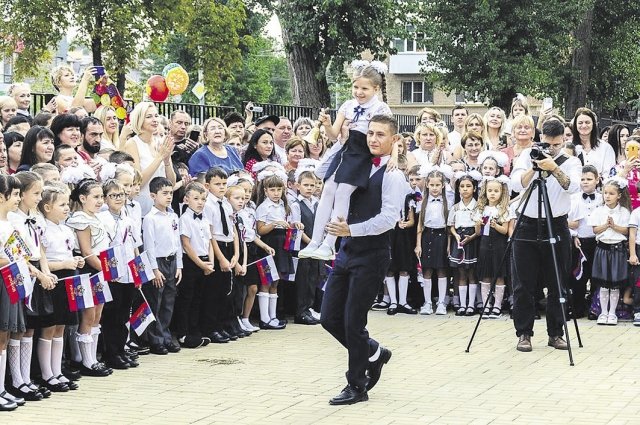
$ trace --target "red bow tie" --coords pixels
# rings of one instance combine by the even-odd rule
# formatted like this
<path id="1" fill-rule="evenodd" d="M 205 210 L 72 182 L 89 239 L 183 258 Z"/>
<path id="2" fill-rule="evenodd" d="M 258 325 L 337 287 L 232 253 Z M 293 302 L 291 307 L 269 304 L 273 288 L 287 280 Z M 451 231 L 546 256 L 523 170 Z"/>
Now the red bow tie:
<path id="1" fill-rule="evenodd" d="M 373 157 L 371 161 L 374 166 L 379 167 L 381 162 L 381 158 L 379 157 Z"/>

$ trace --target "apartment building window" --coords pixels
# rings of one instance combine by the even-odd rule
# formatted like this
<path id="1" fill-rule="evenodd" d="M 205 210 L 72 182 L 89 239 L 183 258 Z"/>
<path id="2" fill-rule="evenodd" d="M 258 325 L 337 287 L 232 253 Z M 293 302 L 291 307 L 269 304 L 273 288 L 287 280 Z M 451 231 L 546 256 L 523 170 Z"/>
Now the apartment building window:
<path id="1" fill-rule="evenodd" d="M 4 58 L 2 64 L 3 62 L 3 83 L 7 84 L 11 84 L 13 81 L 12 82 L 13 77 L 12 64 L 11 58 Z"/>
<path id="2" fill-rule="evenodd" d="M 394 39 L 392 47 L 399 53 L 424 52 L 424 33 L 413 33 L 413 37 L 406 39 L 400 39 L 398 38 Z"/>
<path id="3" fill-rule="evenodd" d="M 432 89 L 428 84 L 423 81 L 402 81 L 402 92 L 401 103 L 433 103 L 433 93 Z"/>

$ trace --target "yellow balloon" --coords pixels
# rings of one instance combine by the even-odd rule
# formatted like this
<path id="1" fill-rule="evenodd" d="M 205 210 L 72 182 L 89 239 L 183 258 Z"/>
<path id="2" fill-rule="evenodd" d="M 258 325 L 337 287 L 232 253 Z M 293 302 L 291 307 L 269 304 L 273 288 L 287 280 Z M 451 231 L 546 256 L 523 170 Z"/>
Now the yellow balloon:
<path id="1" fill-rule="evenodd" d="M 181 95 L 187 89 L 189 82 L 189 77 L 185 69 L 181 67 L 176 67 L 168 70 L 165 80 L 168 88 L 171 95 Z"/>
<path id="2" fill-rule="evenodd" d="M 116 117 L 121 120 L 126 118 L 126 112 L 125 108 L 121 107 L 120 107 L 116 109 L 115 114 L 116 112 Z"/>
<path id="3" fill-rule="evenodd" d="M 110 106 L 111 102 L 111 99 L 109 95 L 107 94 L 103 94 L 100 99 L 101 105 L 106 106 Z"/>

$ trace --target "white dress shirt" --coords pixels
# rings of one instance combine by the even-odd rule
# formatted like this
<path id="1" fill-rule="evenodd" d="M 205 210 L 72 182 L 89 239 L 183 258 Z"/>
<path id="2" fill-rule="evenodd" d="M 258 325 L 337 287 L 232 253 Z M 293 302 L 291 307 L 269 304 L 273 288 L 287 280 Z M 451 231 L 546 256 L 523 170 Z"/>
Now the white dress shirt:
<path id="1" fill-rule="evenodd" d="M 211 226 L 203 214 L 197 215 L 192 209 L 188 208 L 180 217 L 180 235 L 189 238 L 189 242 L 196 255 L 200 257 L 209 255 L 209 249 L 211 242 Z M 182 251 L 186 254 L 186 251 Z"/>
<path id="2" fill-rule="evenodd" d="M 19 232 L 32 254 L 30 258 L 31 261 L 39 261 L 41 258 L 41 240 L 43 239 L 44 235 L 45 224 L 43 216 L 39 214 L 28 215 L 18 208 L 15 212 L 9 212 L 7 216 L 15 229 Z M 27 220 L 34 220 L 34 223 L 27 223 Z"/>
<path id="3" fill-rule="evenodd" d="M 297 194 L 293 189 L 288 189 L 286 194 L 289 207 L 291 211 L 289 217 L 289 221 L 293 223 L 297 222 L 301 222 L 301 212 Z"/>
<path id="4" fill-rule="evenodd" d="M 427 203 L 424 208 L 423 223 L 424 227 L 435 229 L 441 229 L 446 227 L 447 223 L 447 219 L 444 215 L 444 202 L 448 202 L 447 197 L 443 196 L 433 197 L 427 193 L 427 196 L 421 201 Z"/>
<path id="5" fill-rule="evenodd" d="M 142 210 L 141 206 L 139 202 L 135 200 L 131 200 L 127 199 L 125 207 L 126 214 L 130 217 L 132 225 L 132 234 L 138 247 L 142 244 Z"/>
<path id="6" fill-rule="evenodd" d="M 578 158 L 574 157 L 570 157 L 563 162 L 560 168 L 570 181 L 566 191 L 562 188 L 554 176 L 549 175 L 546 180 L 546 185 L 553 217 L 559 217 L 568 214 L 571 202 L 571 194 L 578 192 L 580 189 L 581 174 L 582 167 Z M 531 148 L 527 148 L 520 154 L 514 162 L 513 168 L 511 172 L 511 189 L 516 192 L 521 192 L 527 188 L 522 186 L 522 175 L 532 167 L 532 161 L 530 155 Z M 537 187 L 532 192 L 524 214 L 527 218 L 538 218 L 538 202 L 539 196 Z M 538 173 L 535 172 L 530 184 L 538 177 Z M 542 215 L 543 219 L 546 216 L 543 208 Z M 522 212 L 522 205 L 518 211 Z M 561 154 L 553 159 L 558 159 Z"/>
<path id="7" fill-rule="evenodd" d="M 74 232 L 62 222 L 56 224 L 49 220 L 45 220 L 45 235 L 43 238 L 42 243 L 45 250 L 47 260 L 58 262 L 69 260 L 74 256 L 73 251 L 75 244 L 74 240 L 75 238 Z"/>
<path id="8" fill-rule="evenodd" d="M 605 224 L 610 216 L 612 217 L 616 226 L 629 227 L 630 215 L 630 211 L 618 204 L 615 208 L 612 209 L 605 205 L 601 205 L 594 210 L 588 218 L 587 223 L 592 226 L 599 226 Z M 607 228 L 604 232 L 596 235 L 596 241 L 609 244 L 614 244 L 628 240 L 626 236 L 620 233 L 611 228 Z"/>
<path id="9" fill-rule="evenodd" d="M 97 216 L 105 226 L 110 247 L 123 246 L 122 252 L 127 256 L 124 259 L 127 263 L 135 258 L 135 249 L 138 245 L 132 234 L 132 222 L 123 207 L 119 215 L 114 215 L 108 210 L 99 212 Z M 126 274 L 121 276 L 117 281 L 126 283 L 133 282 L 133 277 L 128 267 L 125 265 L 122 270 L 126 270 Z"/>
<path id="10" fill-rule="evenodd" d="M 66 221 L 66 225 L 72 228 L 72 229 L 81 231 L 89 228 L 91 237 L 90 241 L 91 245 L 91 252 L 97 255 L 105 250 L 109 247 L 109 241 L 106 230 L 104 225 L 97 216 L 91 216 L 82 211 L 75 211 Z M 76 232 L 75 237 L 75 246 L 78 251 L 80 250 Z"/>
<path id="11" fill-rule="evenodd" d="M 265 197 L 264 201 L 257 207 L 256 212 L 256 221 L 260 221 L 266 224 L 270 224 L 276 221 L 287 221 L 287 216 L 284 203 L 281 199 L 278 203 L 275 203 L 267 197 Z"/>
<path id="12" fill-rule="evenodd" d="M 350 130 L 355 130 L 367 135 L 370 119 L 376 115 L 383 115 L 392 116 L 392 112 L 387 104 L 379 100 L 379 98 L 374 95 L 366 104 L 359 105 L 355 99 L 351 99 L 344 102 L 339 109 L 337 113 L 342 113 L 350 122 L 349 126 Z M 356 114 L 355 110 L 359 107 L 365 110 L 356 119 Z"/>
<path id="13" fill-rule="evenodd" d="M 233 210 L 231 205 L 226 198 L 220 199 L 210 193 L 208 193 L 203 213 L 204 216 L 211 225 L 211 234 L 213 239 L 220 242 L 233 242 L 234 238 L 234 226 L 232 218 L 233 214 Z M 220 202 L 222 202 L 222 206 L 225 213 L 225 219 L 227 224 L 228 234 L 225 236 L 220 211 Z"/>
<path id="14" fill-rule="evenodd" d="M 582 145 L 576 145 L 576 155 L 582 154 L 585 165 L 592 165 L 597 169 L 600 176 L 603 177 L 609 177 L 611 169 L 615 167 L 616 163 L 615 153 L 612 147 L 607 142 L 600 141 L 597 148 L 591 148 L 589 152 L 584 152 Z"/>
<path id="15" fill-rule="evenodd" d="M 381 211 L 375 216 L 363 222 L 349 225 L 350 232 L 352 237 L 356 237 L 372 235 L 379 235 L 394 228 L 400 217 L 400 212 L 404 206 L 404 202 L 407 194 L 411 193 L 411 189 L 403 173 L 397 169 L 391 172 L 384 171 L 382 186 L 382 196 Z M 383 156 L 379 166 L 371 165 L 370 177 L 389 161 L 390 156 Z"/>
<path id="16" fill-rule="evenodd" d="M 585 199 L 583 197 L 583 192 L 578 192 L 571 196 L 572 207 L 575 203 L 579 211 L 576 215 L 580 217 L 578 228 L 576 229 L 578 238 L 594 238 L 595 234 L 593 231 L 593 226 L 587 225 L 587 220 L 591 213 L 599 206 L 603 204 L 601 193 L 593 192 L 594 197 L 593 201 L 589 198 Z"/>
<path id="17" fill-rule="evenodd" d="M 243 209 L 238 212 L 238 215 L 242 220 L 244 226 L 243 229 L 244 234 L 242 236 L 242 240 L 248 243 L 255 241 L 257 233 L 256 230 L 256 212 L 254 208 L 246 205 Z"/>
<path id="18" fill-rule="evenodd" d="M 473 218 L 475 208 L 477 204 L 476 200 L 472 198 L 466 206 L 462 200 L 457 204 L 449 211 L 449 215 L 447 225 L 456 228 L 460 228 L 475 227 L 476 223 Z"/>
<path id="19" fill-rule="evenodd" d="M 182 270 L 182 249 L 179 231 L 179 220 L 177 215 L 170 210 L 163 212 L 159 210 L 154 206 L 149 213 L 145 216 L 142 227 L 145 251 L 147 252 L 151 265 L 153 269 L 158 269 L 157 258 L 162 258 L 176 255 L 177 268 Z"/>

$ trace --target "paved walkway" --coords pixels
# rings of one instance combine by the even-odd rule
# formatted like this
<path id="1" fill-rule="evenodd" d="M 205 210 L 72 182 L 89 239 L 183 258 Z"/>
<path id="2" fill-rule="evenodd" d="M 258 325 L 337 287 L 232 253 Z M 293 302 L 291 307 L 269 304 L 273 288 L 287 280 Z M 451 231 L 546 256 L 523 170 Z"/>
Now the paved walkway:
<path id="1" fill-rule="evenodd" d="M 509 424 L 513 423 L 638 424 L 640 420 L 640 357 L 636 352 L 640 344 L 640 330 L 625 322 L 613 327 L 602 327 L 584 319 L 579 322 L 585 348 L 578 348 L 574 328 L 570 328 L 576 366 L 569 367 L 567 353 L 547 348 L 544 321 L 536 321 L 537 334 L 533 339 L 533 353 L 515 352 L 516 337 L 509 319 L 483 321 L 470 354 L 464 352 L 476 319 L 447 316 L 387 316 L 382 312 L 371 312 L 370 331 L 394 353 L 376 388 L 371 392 L 369 402 L 343 407 L 328 406 L 328 399 L 337 394 L 345 384 L 346 352 L 320 327 L 289 325 L 285 331 L 262 331 L 241 341 L 162 356 L 142 356 L 140 368 L 117 372 L 109 378 L 82 378 L 79 391 L 54 396 L 46 401 L 30 403 L 11 413 L 0 414 L 0 423 L 25 424 L 89 423 L 94 424 L 395 424 Z"/>

